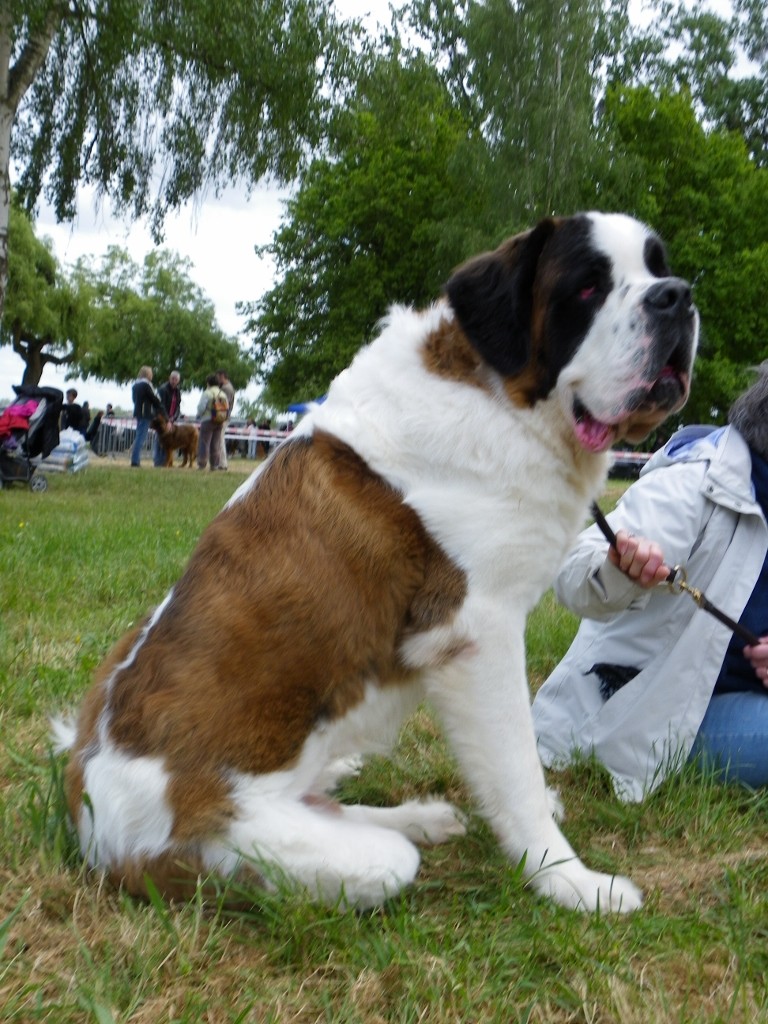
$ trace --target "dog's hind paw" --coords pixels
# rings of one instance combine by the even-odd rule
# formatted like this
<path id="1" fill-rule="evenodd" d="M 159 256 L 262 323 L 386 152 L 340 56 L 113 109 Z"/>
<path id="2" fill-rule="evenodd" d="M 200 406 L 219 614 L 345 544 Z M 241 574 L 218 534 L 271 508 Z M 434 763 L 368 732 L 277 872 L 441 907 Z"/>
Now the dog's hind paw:
<path id="1" fill-rule="evenodd" d="M 450 803 L 440 800 L 414 801 L 403 803 L 397 810 L 402 813 L 402 824 L 399 830 L 413 842 L 422 845 L 436 845 L 466 833 L 466 817 Z"/>
<path id="2" fill-rule="evenodd" d="M 544 869 L 532 877 L 530 884 L 542 895 L 547 896 L 564 907 L 591 912 L 628 913 L 640 908 L 643 903 L 643 894 L 628 878 L 590 871 L 579 862 L 570 862 Z"/>
<path id="3" fill-rule="evenodd" d="M 312 792 L 317 794 L 326 793 L 331 793 L 346 779 L 355 777 L 359 775 L 364 765 L 364 758 L 359 753 L 339 758 L 329 762 L 321 772 L 312 788 Z"/>

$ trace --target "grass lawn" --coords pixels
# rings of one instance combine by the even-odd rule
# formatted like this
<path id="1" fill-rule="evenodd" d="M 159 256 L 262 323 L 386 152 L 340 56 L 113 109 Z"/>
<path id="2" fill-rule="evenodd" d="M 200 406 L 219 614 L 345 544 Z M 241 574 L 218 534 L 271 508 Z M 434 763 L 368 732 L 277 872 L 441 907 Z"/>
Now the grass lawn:
<path id="1" fill-rule="evenodd" d="M 200 900 L 181 906 L 133 901 L 83 871 L 67 824 L 61 791 L 61 761 L 49 754 L 47 716 L 76 705 L 99 661 L 120 635 L 162 597 L 185 563 L 202 529 L 243 479 L 242 474 L 128 469 L 100 464 L 79 475 L 52 477 L 44 495 L 18 486 L 0 492 L 0 1020 L 11 1022 L 211 1022 L 333 1022 L 337 1024 L 516 1022 L 619 1024 L 768 1021 L 768 795 L 720 786 L 684 775 L 669 781 L 643 805 L 619 805 L 599 768 L 584 764 L 556 777 L 568 812 L 564 831 L 591 867 L 628 874 L 647 892 L 646 906 L 630 917 L 584 915 L 556 908 L 528 893 L 477 816 L 463 839 L 424 852 L 422 872 L 414 888 L 379 912 L 359 914 L 317 908 L 295 895 L 260 896 L 252 913 L 233 915 Z M 412 796 L 441 793 L 471 811 L 471 805 L 433 718 L 425 708 L 408 723 L 391 760 L 374 760 L 345 789 L 345 798 L 388 804 Z M 529 661 L 532 685 L 537 685 L 565 651 L 577 624 L 547 594 L 529 621 Z M 610 505 L 622 488 L 611 484 L 605 502 Z"/>

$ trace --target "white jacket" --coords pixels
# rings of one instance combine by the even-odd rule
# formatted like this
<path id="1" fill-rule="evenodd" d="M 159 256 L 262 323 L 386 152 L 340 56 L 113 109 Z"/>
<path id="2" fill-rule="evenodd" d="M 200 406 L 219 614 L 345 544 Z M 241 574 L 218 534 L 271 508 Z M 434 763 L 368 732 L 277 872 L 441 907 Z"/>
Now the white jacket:
<path id="1" fill-rule="evenodd" d="M 533 703 L 534 724 L 543 763 L 552 768 L 567 762 L 575 751 L 594 755 L 610 771 L 617 794 L 625 800 L 639 800 L 686 760 L 710 699 L 732 633 L 685 594 L 675 594 L 665 584 L 650 590 L 641 589 L 607 560 L 607 543 L 595 525 L 582 534 L 561 568 L 555 587 L 559 600 L 584 619 L 569 651 L 539 691 Z M 660 545 L 668 564 L 685 566 L 689 583 L 703 590 L 710 601 L 737 621 L 758 579 L 768 548 L 768 525 L 752 490 L 750 450 L 735 428 L 690 427 L 678 432 L 649 462 L 608 519 L 613 527 L 651 538 Z M 642 671 L 605 702 L 600 694 L 598 677 L 589 670 L 597 663 L 637 667 Z"/>

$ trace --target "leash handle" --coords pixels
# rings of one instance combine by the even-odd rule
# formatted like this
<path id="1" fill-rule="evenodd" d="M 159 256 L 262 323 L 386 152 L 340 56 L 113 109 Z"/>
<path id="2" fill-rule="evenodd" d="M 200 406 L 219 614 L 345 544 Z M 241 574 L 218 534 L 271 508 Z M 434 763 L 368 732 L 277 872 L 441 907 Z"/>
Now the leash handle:
<path id="1" fill-rule="evenodd" d="M 615 534 L 602 511 L 596 501 L 590 506 L 590 511 L 597 525 L 605 538 L 612 549 L 617 550 L 617 539 Z"/>
<path id="2" fill-rule="evenodd" d="M 679 594 L 684 591 L 690 595 L 699 608 L 707 612 L 718 620 L 749 645 L 753 646 L 760 643 L 760 638 L 748 629 L 732 619 L 711 603 L 701 590 L 688 584 L 685 569 L 681 566 L 675 566 L 671 571 L 666 581 L 674 593 Z M 597 525 L 612 548 L 617 551 L 617 539 L 615 534 L 597 503 L 593 501 L 590 511 Z"/>
<path id="3" fill-rule="evenodd" d="M 593 502 L 590 511 L 597 525 L 612 548 L 617 552 L 617 539 L 615 534 L 599 506 L 597 502 Z M 665 582 L 671 585 L 675 585 L 677 581 L 677 577 L 681 567 L 675 567 L 670 572 Z"/>

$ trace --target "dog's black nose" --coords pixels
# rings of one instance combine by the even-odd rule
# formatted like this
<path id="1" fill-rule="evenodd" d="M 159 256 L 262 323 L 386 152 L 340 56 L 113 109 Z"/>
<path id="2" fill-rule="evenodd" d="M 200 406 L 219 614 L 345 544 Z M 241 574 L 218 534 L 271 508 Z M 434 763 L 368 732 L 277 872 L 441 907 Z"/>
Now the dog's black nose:
<path id="1" fill-rule="evenodd" d="M 644 306 L 651 312 L 663 315 L 672 316 L 682 313 L 686 313 L 691 309 L 692 303 L 691 289 L 688 283 L 682 279 L 668 278 L 648 289 L 643 299 Z"/>

